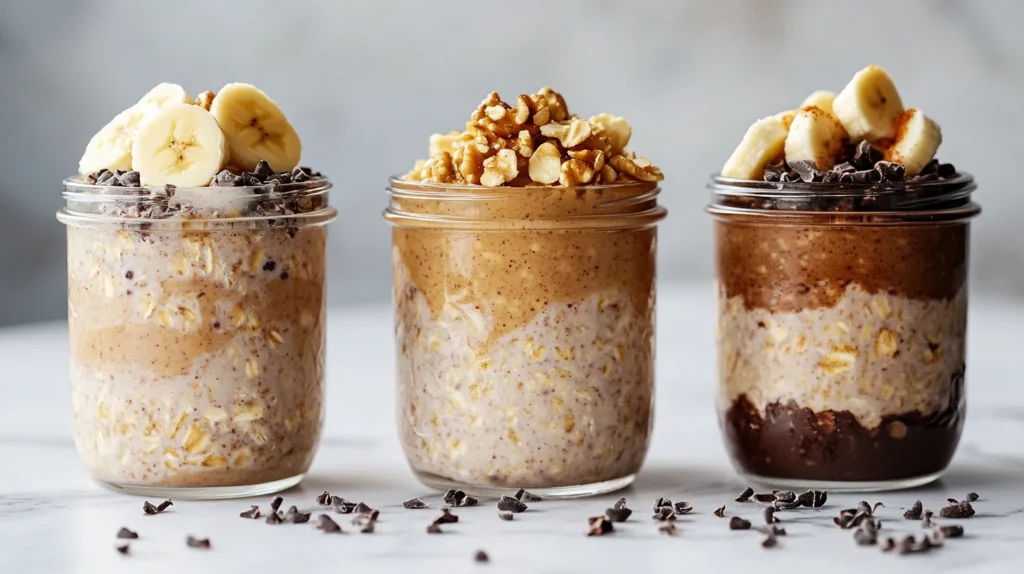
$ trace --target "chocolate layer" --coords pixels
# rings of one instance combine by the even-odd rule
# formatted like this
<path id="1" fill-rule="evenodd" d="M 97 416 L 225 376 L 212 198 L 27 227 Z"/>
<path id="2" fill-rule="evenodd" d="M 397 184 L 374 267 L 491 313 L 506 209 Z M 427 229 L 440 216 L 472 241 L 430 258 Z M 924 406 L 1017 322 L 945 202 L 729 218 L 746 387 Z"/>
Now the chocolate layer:
<path id="1" fill-rule="evenodd" d="M 722 421 L 728 447 L 735 462 L 743 472 L 769 478 L 832 481 L 888 481 L 926 476 L 942 471 L 949 463 L 955 451 L 963 426 L 962 380 L 961 376 L 954 385 L 949 409 L 926 417 L 914 412 L 885 416 L 878 427 L 865 429 L 849 411 L 831 411 L 815 412 L 791 402 L 770 404 L 763 416 L 745 395 L 739 395 L 725 414 Z"/>
<path id="2" fill-rule="evenodd" d="M 715 223 L 718 276 L 729 298 L 742 295 L 746 308 L 764 308 L 776 311 L 789 311 L 834 306 L 851 282 L 871 293 L 882 291 L 915 299 L 947 299 L 953 297 L 965 283 L 967 270 L 968 226 L 963 223 L 950 223 L 939 225 L 857 226 L 825 225 L 817 226 L 755 223 L 738 219 Z"/>

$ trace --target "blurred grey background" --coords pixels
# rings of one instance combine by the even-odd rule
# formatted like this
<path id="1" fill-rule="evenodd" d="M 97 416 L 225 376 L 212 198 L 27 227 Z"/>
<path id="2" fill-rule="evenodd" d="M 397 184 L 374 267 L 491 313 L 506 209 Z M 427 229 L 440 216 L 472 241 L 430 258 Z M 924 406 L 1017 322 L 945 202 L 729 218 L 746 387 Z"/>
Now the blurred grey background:
<path id="1" fill-rule="evenodd" d="M 795 106 L 814 89 L 840 90 L 856 70 L 872 62 L 885 66 L 895 78 L 906 104 L 923 109 L 944 127 L 941 158 L 977 175 L 984 214 L 974 227 L 974 291 L 1024 294 L 1024 243 L 1018 234 L 1024 203 L 1024 182 L 1018 174 L 1024 147 L 1024 3 L 1020 0 L 857 0 L 520 0 L 513 2 L 470 0 L 181 0 L 159 3 L 140 0 L 0 0 L 0 309 L 0 324 L 65 317 L 64 230 L 55 220 L 61 179 L 75 171 L 86 142 L 103 124 L 161 80 L 180 83 L 193 94 L 236 80 L 257 84 L 277 100 L 304 138 L 305 163 L 332 175 L 336 185 L 333 201 L 342 214 L 332 229 L 331 304 L 356 304 L 389 299 L 389 230 L 380 217 L 387 175 L 405 170 L 426 154 L 428 134 L 460 128 L 478 102 L 493 89 L 508 98 L 549 85 L 565 94 L 572 110 L 584 115 L 607 111 L 624 116 L 634 125 L 633 147 L 660 165 L 666 174 L 664 201 L 671 212 L 660 237 L 662 278 L 706 280 L 711 274 L 710 222 L 703 212 L 705 176 L 719 168 L 754 119 Z"/>

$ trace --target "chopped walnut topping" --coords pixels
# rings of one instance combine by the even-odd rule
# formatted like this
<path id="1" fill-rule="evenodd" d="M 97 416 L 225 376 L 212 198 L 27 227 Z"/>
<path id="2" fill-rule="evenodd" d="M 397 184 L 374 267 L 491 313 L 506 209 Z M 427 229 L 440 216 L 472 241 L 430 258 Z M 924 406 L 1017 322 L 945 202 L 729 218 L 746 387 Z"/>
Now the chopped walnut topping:
<path id="1" fill-rule="evenodd" d="M 418 162 L 405 180 L 430 183 L 496 186 L 556 185 L 575 186 L 634 181 L 654 182 L 663 179 L 662 172 L 646 159 L 624 150 L 631 139 L 631 127 L 623 118 L 608 114 L 599 114 L 586 120 L 570 113 L 563 96 L 550 88 L 543 88 L 533 95 L 518 95 L 513 106 L 504 102 L 496 92 L 490 93 L 473 112 L 464 130 L 432 135 L 429 144 L 430 159 Z"/>

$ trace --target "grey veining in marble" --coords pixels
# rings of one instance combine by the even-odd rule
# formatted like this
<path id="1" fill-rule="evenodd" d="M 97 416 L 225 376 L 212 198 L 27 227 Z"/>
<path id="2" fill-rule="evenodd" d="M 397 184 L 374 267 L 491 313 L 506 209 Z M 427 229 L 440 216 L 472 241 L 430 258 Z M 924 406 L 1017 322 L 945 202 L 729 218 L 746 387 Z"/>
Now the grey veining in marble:
<path id="1" fill-rule="evenodd" d="M 439 536 L 426 535 L 425 527 L 436 514 L 441 497 L 418 484 L 406 467 L 394 430 L 390 311 L 385 306 L 330 314 L 328 414 L 324 441 L 305 484 L 285 494 L 286 503 L 310 508 L 322 489 L 382 509 L 376 534 L 358 535 L 345 516 L 335 516 L 348 534 L 326 535 L 307 525 L 271 526 L 237 517 L 250 503 L 266 507 L 269 499 L 210 502 L 179 501 L 162 516 L 142 516 L 142 498 L 107 493 L 92 483 L 78 463 L 69 433 L 65 326 L 58 323 L 0 330 L 0 365 L 4 365 L 4 397 L 0 407 L 0 572 L 105 572 L 401 572 L 745 572 L 987 572 L 1019 572 L 1024 555 L 1024 453 L 1019 446 L 1024 420 L 1016 357 L 1001 351 L 1024 319 L 1024 304 L 981 298 L 972 309 L 967 381 L 969 413 L 962 446 L 948 474 L 938 483 L 908 492 L 856 495 L 830 494 L 827 508 L 779 513 L 788 534 L 774 550 L 762 549 L 758 532 L 729 532 L 726 520 L 711 514 L 719 505 L 758 524 L 760 509 L 732 501 L 744 486 L 729 469 L 713 410 L 713 326 L 711 288 L 668 286 L 660 293 L 657 421 L 649 459 L 634 486 L 622 492 L 593 499 L 537 502 L 511 522 L 498 520 L 493 500 L 456 512 L 462 519 Z M 968 535 L 928 555 L 901 557 L 854 545 L 851 532 L 836 529 L 830 517 L 861 499 L 886 503 L 879 513 L 885 532 L 921 534 L 920 524 L 901 519 L 903 508 L 918 499 L 936 511 L 948 497 L 962 498 L 970 491 L 980 492 L 976 517 L 960 521 Z M 586 538 L 586 517 L 599 514 L 619 496 L 626 496 L 635 514 L 611 536 Z M 651 502 L 659 495 L 692 503 L 695 513 L 679 518 L 677 538 L 660 535 L 650 517 Z M 114 535 L 122 525 L 141 533 L 127 557 L 114 552 Z M 185 547 L 185 536 L 210 537 L 213 547 L 209 552 Z M 422 496 L 434 509 L 413 511 L 399 505 L 413 496 Z M 492 561 L 482 566 L 472 561 L 476 550 L 485 549 Z"/>
<path id="2" fill-rule="evenodd" d="M 159 81 L 177 80 L 194 93 L 233 81 L 251 81 L 266 89 L 286 109 L 305 140 L 306 161 L 337 177 L 340 218 L 332 230 L 331 302 L 385 301 L 388 295 L 388 229 L 379 218 L 386 178 L 425 154 L 428 134 L 461 126 L 471 109 L 493 88 L 508 96 L 549 84 L 563 91 L 580 113 L 616 112 L 635 124 L 635 146 L 664 168 L 669 218 L 661 230 L 661 273 L 668 278 L 710 276 L 710 221 L 703 213 L 705 177 L 719 168 L 754 119 L 794 106 L 814 89 L 841 89 L 856 70 L 871 62 L 887 66 L 897 80 L 906 104 L 919 107 L 942 123 L 945 139 L 941 157 L 978 175 L 985 212 L 977 225 L 974 256 L 977 289 L 1024 295 L 1024 242 L 1017 240 L 1017 224 L 1024 207 L 1018 168 L 1024 122 L 1019 103 L 1024 100 L 1024 3 L 1017 0 L 857 0 L 521 0 L 515 3 L 465 0 L 181 0 L 159 3 L 130 0 L 0 0 L 0 245 L 17 247 L 0 249 L 0 324 L 63 316 L 64 254 L 62 230 L 52 217 L 59 204 L 58 181 L 75 169 L 84 144 L 98 128 Z"/>

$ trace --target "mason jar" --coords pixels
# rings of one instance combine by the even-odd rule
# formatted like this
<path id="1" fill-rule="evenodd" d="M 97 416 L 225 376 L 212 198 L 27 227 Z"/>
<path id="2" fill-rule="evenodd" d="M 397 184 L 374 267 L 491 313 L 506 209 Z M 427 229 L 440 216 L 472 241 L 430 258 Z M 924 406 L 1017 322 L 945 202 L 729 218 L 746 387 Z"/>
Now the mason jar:
<path id="1" fill-rule="evenodd" d="M 328 204 L 329 182 L 325 179 L 281 185 L 226 188 L 140 188 L 106 187 L 71 179 L 64 181 L 64 207 L 56 215 L 67 227 L 70 375 L 75 443 L 84 465 L 96 480 L 110 488 L 137 494 L 175 498 L 217 498 L 266 494 L 296 485 L 310 466 L 320 435 L 323 416 L 326 224 L 337 214 Z"/>
<path id="2" fill-rule="evenodd" d="M 414 473 L 426 485 L 441 489 L 456 488 L 479 494 L 507 493 L 509 489 L 528 488 L 542 496 L 580 496 L 616 490 L 631 483 L 647 452 L 651 429 L 654 382 L 654 332 L 656 225 L 667 213 L 657 202 L 659 188 L 653 183 L 624 183 L 598 186 L 502 188 L 415 183 L 391 179 L 386 219 L 393 225 L 392 247 L 398 424 L 403 448 Z"/>
<path id="3" fill-rule="evenodd" d="M 753 182 L 715 178 L 709 184 L 715 233 L 718 307 L 718 401 L 720 425 L 735 468 L 748 479 L 771 484 L 838 490 L 876 490 L 904 488 L 931 482 L 943 474 L 957 447 L 965 418 L 964 394 L 969 228 L 980 209 L 970 198 L 977 185 L 969 174 L 938 181 L 866 185 Z"/>

